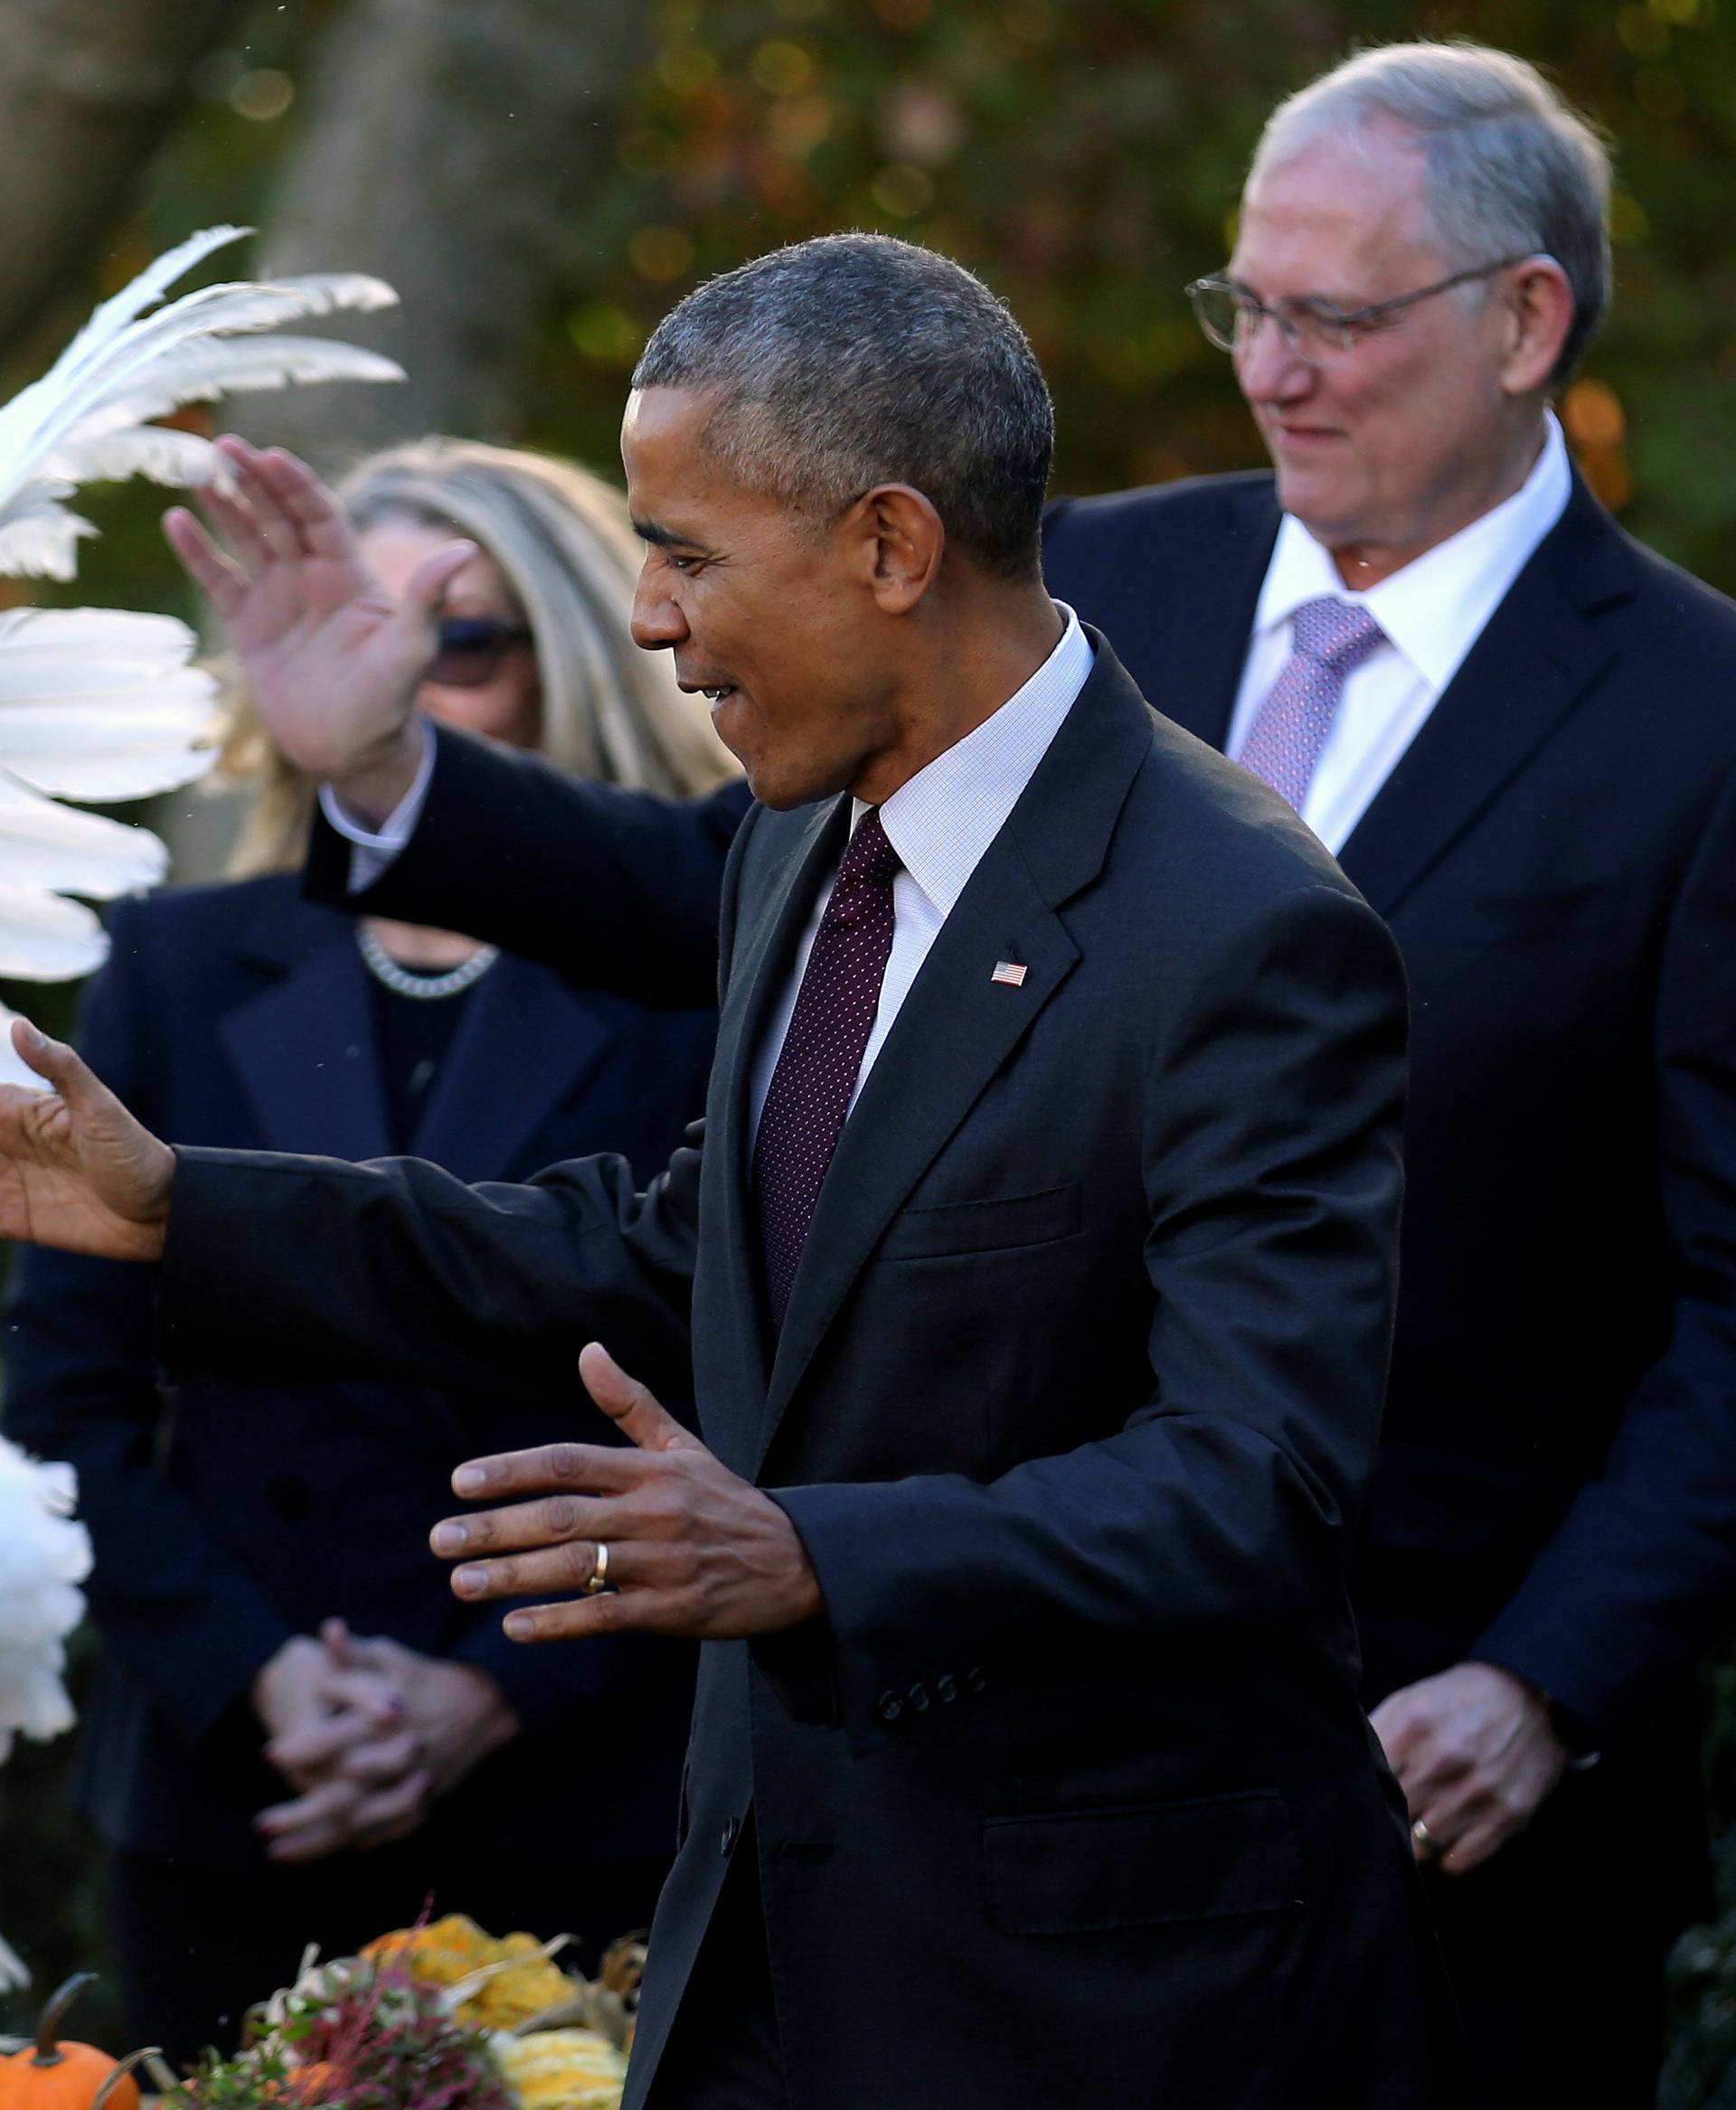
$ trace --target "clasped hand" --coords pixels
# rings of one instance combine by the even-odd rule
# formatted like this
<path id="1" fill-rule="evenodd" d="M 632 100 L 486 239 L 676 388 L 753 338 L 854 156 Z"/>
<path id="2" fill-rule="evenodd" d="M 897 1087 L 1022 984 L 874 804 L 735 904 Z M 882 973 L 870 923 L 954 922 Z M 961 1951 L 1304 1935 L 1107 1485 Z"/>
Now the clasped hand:
<path id="1" fill-rule="evenodd" d="M 1463 1875 L 1487 1860 L 1528 1823 L 1561 1779 L 1571 1755 L 1556 1733 L 1543 1699 L 1514 1676 L 1493 1664 L 1467 1661 L 1387 1696 L 1370 1719 L 1421 1832 L 1415 1840 L 1419 1859 L 1433 1859 L 1448 1875 Z"/>
<path id="2" fill-rule="evenodd" d="M 437 1554 L 460 1561 L 452 1587 L 467 1602 L 584 1591 L 599 1569 L 599 1544 L 608 1546 L 607 1592 L 512 1610 L 503 1624 L 514 1641 L 547 1641 L 637 1630 L 712 1639 L 743 1637 L 801 1625 L 823 1612 L 822 1592 L 795 1528 L 775 1502 L 727 1468 L 595 1342 L 580 1355 L 580 1374 L 593 1400 L 628 1437 L 632 1447 L 561 1443 L 470 1462 L 454 1473 L 454 1492 L 475 1500 L 525 1495 L 534 1498 L 440 1523 L 430 1536 Z"/>
<path id="3" fill-rule="evenodd" d="M 432 1808 L 480 1759 L 517 1734 L 518 1721 L 493 1680 L 474 1666 L 420 1653 L 388 1638 L 354 1636 L 343 1620 L 326 1621 L 318 1639 L 297 1636 L 269 1661 L 254 1684 L 255 1707 L 269 1735 L 265 1756 L 299 1794 L 259 1813 L 254 1823 L 271 1860 L 306 1862 L 343 1849 L 379 1846 L 418 1830 Z"/>

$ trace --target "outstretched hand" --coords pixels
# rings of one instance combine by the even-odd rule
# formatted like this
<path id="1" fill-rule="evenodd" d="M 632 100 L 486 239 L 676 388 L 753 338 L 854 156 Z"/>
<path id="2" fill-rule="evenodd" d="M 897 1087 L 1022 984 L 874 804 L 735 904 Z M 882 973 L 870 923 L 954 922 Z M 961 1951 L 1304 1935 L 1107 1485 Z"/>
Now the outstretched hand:
<path id="1" fill-rule="evenodd" d="M 356 535 L 336 497 L 301 460 L 282 449 L 259 450 L 228 435 L 217 442 L 234 487 L 200 493 L 199 504 L 228 551 L 185 508 L 173 508 L 163 520 L 165 537 L 191 577 L 206 591 L 226 626 L 251 695 L 274 740 L 293 763 L 336 786 L 344 798 L 374 819 L 384 819 L 414 779 L 420 741 L 411 722 L 415 691 L 435 651 L 435 620 L 447 583 L 476 552 L 473 543 L 456 540 L 430 552 L 412 574 L 401 601 L 390 595 L 362 559 Z"/>
<path id="2" fill-rule="evenodd" d="M 70 1046 L 47 1037 L 19 1018 L 12 1023 L 13 1044 L 21 1060 L 53 1088 L 45 1093 L 0 1085 L 0 1236 L 123 1260 L 153 1261 L 162 1254 L 175 1171 L 174 1153 L 142 1126 Z"/>
<path id="3" fill-rule="evenodd" d="M 545 1641 L 638 1629 L 712 1639 L 747 1636 L 801 1625 L 823 1613 L 823 1594 L 793 1524 L 768 1496 L 730 1471 L 594 1342 L 580 1356 L 579 1371 L 594 1402 L 629 1436 L 633 1447 L 563 1443 L 472 1461 L 453 1474 L 454 1492 L 471 1499 L 535 1498 L 438 1524 L 430 1537 L 436 1554 L 462 1560 L 452 1587 L 466 1601 L 586 1591 L 606 1545 L 608 1592 L 512 1611 L 503 1625 L 515 1641 Z"/>

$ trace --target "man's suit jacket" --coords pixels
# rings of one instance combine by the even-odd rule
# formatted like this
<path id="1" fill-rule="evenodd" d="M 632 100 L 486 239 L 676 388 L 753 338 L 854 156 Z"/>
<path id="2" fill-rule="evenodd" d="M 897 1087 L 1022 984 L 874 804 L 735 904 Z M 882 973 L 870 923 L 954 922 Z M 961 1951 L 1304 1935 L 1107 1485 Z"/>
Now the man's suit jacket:
<path id="1" fill-rule="evenodd" d="M 1410 984 L 1411 1029 L 1401 1286 L 1392 1380 L 1356 1597 L 1374 1697 L 1467 1654 L 1505 1665 L 1552 1695 L 1599 1740 L 1647 1734 L 1661 1691 L 1728 1611 L 1736 1537 L 1736 608 L 1623 535 L 1578 481 L 1564 516 L 1535 552 L 1340 853 L 1340 864 L 1396 936 Z M 1044 550 L 1051 588 L 1103 626 L 1154 703 L 1214 746 L 1224 739 L 1278 515 L 1270 477 L 1251 475 L 1052 507 Z"/>
<path id="2" fill-rule="evenodd" d="M 1661 1704 L 1729 1607 L 1736 1539 L 1736 609 L 1626 536 L 1576 479 L 1573 495 L 1340 853 L 1342 866 L 1394 930 L 1410 981 L 1412 1025 L 1402 1282 L 1388 1413 L 1357 1587 L 1373 1700 L 1475 1651 L 1550 1691 L 1595 1741 L 1655 1740 Z M 1050 506 L 1044 568 L 1051 589 L 1105 633 L 1156 707 L 1213 746 L 1224 740 L 1278 514 L 1269 475 L 1221 477 Z M 598 791 L 570 848 L 605 917 L 553 918 L 538 935 L 544 955 L 633 990 L 656 958 L 661 1000 L 696 989 L 709 956 L 698 946 L 746 794 L 735 784 L 688 806 Z M 444 846 L 493 807 L 502 841 L 551 842 L 561 788 L 531 765 L 477 785 L 474 747 L 444 732 L 424 831 L 362 903 L 390 912 L 439 898 Z M 348 850 L 328 833 L 316 841 L 307 884 L 321 898 L 344 899 Z M 1692 1832 L 1692 1731 L 1684 1716 L 1673 1762 Z M 530 862 L 535 897 L 553 902 L 559 883 Z"/>
<path id="3" fill-rule="evenodd" d="M 610 1163 L 557 1166 L 527 1188 L 464 1187 L 414 1163 L 358 1168 L 184 1151 L 163 1276 L 162 1342 L 172 1365 L 222 1367 L 263 1338 L 273 1356 L 453 1380 L 508 1396 L 567 1385 L 577 1347 L 593 1334 L 643 1375 L 693 1360 L 702 1433 L 726 1465 L 777 1492 L 814 1559 L 828 1607 L 823 1627 L 703 1648 L 682 1851 L 659 1912 L 628 2100 L 640 2102 L 750 1806 L 783 2045 L 796 2104 L 1025 2110 L 1056 2102 L 1235 2105 L 1435 2104 L 1436 1984 L 1401 1806 L 1361 1715 L 1343 1568 L 1346 1519 L 1361 1506 L 1382 1391 L 1398 1171 L 1403 995 L 1389 938 L 1312 838 L 1265 789 L 1150 712 L 1101 642 L 1092 679 L 937 938 L 841 1136 L 778 1339 L 767 1337 L 749 1196 L 750 1072 L 814 899 L 839 857 L 849 801 L 786 815 L 750 812 L 723 890 L 723 1016 L 703 1135 L 646 1198 Z M 495 842 L 479 778 L 476 842 Z M 1027 967 L 1020 987 L 991 978 L 1002 959 Z M 284 1247 L 314 1258 L 285 1278 Z"/>
<path id="4" fill-rule="evenodd" d="M 442 1841 L 495 1838 L 521 1857 L 521 1912 L 580 1881 L 588 1865 L 670 1850 L 690 1680 L 686 1652 L 653 1642 L 558 1659 L 506 1643 L 496 1615 L 458 1606 L 427 1548 L 429 1525 L 450 1509 L 449 1471 L 510 1427 L 514 1444 L 548 1440 L 579 1420 L 579 1408 L 494 1410 L 430 1382 L 296 1386 L 265 1352 L 242 1360 L 228 1379 L 159 1391 L 153 1352 L 150 1271 L 33 1249 L 21 1255 L 7 1311 L 5 1426 L 33 1450 L 74 1461 L 98 1557 L 88 1595 L 107 1653 L 81 1737 L 79 1797 L 112 1844 L 218 1866 L 259 1862 L 250 1815 L 288 1791 L 264 1762 L 247 1694 L 255 1672 L 283 1642 L 329 1615 L 489 1672 L 520 1713 L 525 1735 L 483 1763 L 438 1813 L 429 1872 L 435 1879 Z M 373 1156 L 392 1148 L 367 984 L 351 918 L 303 903 L 288 876 L 121 901 L 112 918 L 113 956 L 90 994 L 80 1039 L 93 1065 L 144 1119 L 166 1134 L 229 1144 Z M 566 985 L 548 969 L 504 955 L 471 994 L 414 1145 L 465 1176 L 527 1174 L 555 1154 L 613 1144 L 649 1177 L 703 1101 L 715 1013 L 676 1015 Z M 624 1785 L 605 1755 L 626 1745 L 634 1760 Z"/>

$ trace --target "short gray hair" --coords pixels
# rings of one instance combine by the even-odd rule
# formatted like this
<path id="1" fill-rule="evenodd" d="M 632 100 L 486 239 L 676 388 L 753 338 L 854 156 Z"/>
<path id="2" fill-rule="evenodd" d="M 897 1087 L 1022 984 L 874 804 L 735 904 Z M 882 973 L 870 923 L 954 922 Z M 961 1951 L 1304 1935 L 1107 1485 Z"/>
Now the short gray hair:
<path id="1" fill-rule="evenodd" d="M 854 232 L 813 239 L 760 258 L 706 283 L 686 297 L 655 331 L 633 374 L 633 388 L 675 387 L 714 393 L 705 443 L 741 482 L 819 520 L 835 519 L 861 495 L 884 483 L 914 485 L 936 507 L 952 544 L 993 573 L 1018 578 L 1037 573 L 1040 519 L 1053 451 L 1053 410 L 1041 370 L 1023 331 L 1003 303 L 967 269 L 933 251 L 891 237 Z"/>
<path id="2" fill-rule="evenodd" d="M 1576 311 L 1552 381 L 1559 385 L 1571 376 L 1599 329 L 1609 303 L 1612 273 L 1607 222 L 1611 175 L 1609 151 L 1599 136 L 1535 68 L 1518 57 L 1467 42 L 1420 42 L 1374 48 L 1358 53 L 1277 106 L 1254 153 L 1253 171 L 1288 160 L 1325 135 L 1352 133 L 1383 119 L 1415 136 L 1424 157 L 1427 204 L 1447 262 L 1465 268 L 1505 256 L 1548 255 L 1560 264 L 1572 289 Z"/>

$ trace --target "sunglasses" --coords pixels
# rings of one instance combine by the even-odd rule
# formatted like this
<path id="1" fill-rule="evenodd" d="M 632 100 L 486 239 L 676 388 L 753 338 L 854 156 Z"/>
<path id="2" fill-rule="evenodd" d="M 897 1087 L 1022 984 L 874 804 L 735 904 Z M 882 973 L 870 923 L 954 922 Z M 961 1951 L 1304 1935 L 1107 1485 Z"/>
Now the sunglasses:
<path id="1" fill-rule="evenodd" d="M 533 636 L 527 626 L 488 617 L 446 617 L 439 620 L 437 650 L 422 679 L 445 686 L 458 687 L 479 686 L 495 678 L 508 650 L 531 645 Z"/>

